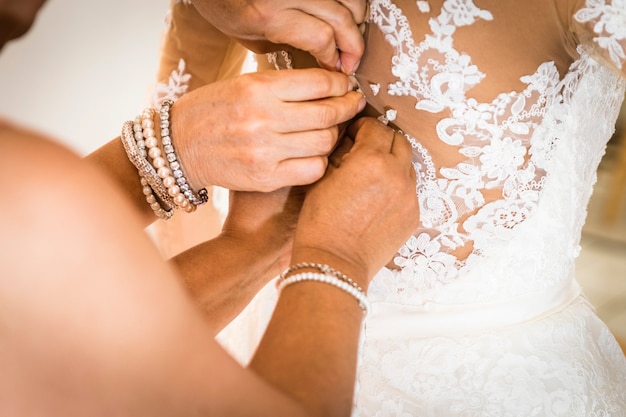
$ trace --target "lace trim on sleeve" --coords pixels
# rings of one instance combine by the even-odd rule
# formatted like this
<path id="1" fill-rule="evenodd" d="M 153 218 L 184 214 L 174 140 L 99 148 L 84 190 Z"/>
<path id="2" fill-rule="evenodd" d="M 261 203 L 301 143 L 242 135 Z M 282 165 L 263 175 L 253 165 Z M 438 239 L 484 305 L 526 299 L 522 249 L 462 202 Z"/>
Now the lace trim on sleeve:
<path id="1" fill-rule="evenodd" d="M 626 76 L 626 22 L 626 0 L 586 0 L 585 5 L 574 14 L 574 19 L 583 25 L 580 29 L 579 35 L 583 44 L 587 43 L 586 48 L 590 54 L 601 61 L 609 63 L 611 67 L 620 70 L 622 75 Z"/>

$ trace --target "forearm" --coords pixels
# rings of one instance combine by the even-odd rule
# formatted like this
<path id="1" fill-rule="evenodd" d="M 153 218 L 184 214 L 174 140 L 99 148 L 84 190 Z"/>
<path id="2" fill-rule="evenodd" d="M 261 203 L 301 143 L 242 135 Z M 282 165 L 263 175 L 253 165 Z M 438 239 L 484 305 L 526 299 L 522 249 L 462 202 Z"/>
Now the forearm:
<path id="1" fill-rule="evenodd" d="M 271 249 L 270 245 L 254 244 L 252 239 L 237 239 L 227 236 L 221 235 L 216 238 L 198 245 L 176 256 L 171 260 L 178 270 L 186 288 L 205 316 L 214 334 L 216 334 L 239 314 L 265 284 L 275 277 L 285 268 L 287 255 L 285 250 Z"/>
<path id="2" fill-rule="evenodd" d="M 364 315 L 355 298 L 343 291 L 328 284 L 308 281 L 287 286 L 283 289 L 284 295 L 280 297 L 270 323 L 249 367 L 279 389 L 295 399 L 314 415 L 325 416 L 348 416 L 351 412 L 357 357 L 359 336 Z M 346 271 L 364 288 L 365 284 L 357 269 L 330 254 L 313 251 L 294 253 L 293 264 L 303 261 L 326 263 Z"/>
<path id="3" fill-rule="evenodd" d="M 85 159 L 99 167 L 106 175 L 113 179 L 116 184 L 121 187 L 125 194 L 141 214 L 146 227 L 157 219 L 149 205 L 146 201 L 142 188 L 137 170 L 129 160 L 127 156 L 119 136 L 85 157 Z"/>

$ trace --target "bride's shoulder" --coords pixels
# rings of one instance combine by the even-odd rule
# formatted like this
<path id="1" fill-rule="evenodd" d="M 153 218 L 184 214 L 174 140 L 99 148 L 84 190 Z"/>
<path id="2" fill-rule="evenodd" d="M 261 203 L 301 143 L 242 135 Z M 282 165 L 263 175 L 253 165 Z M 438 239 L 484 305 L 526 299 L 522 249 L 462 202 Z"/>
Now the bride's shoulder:
<path id="1" fill-rule="evenodd" d="M 626 77 L 626 1 L 622 0 L 571 0 L 566 2 L 568 6 L 567 15 L 570 30 L 575 36 L 580 46 L 589 54 L 612 69 L 616 70 Z"/>

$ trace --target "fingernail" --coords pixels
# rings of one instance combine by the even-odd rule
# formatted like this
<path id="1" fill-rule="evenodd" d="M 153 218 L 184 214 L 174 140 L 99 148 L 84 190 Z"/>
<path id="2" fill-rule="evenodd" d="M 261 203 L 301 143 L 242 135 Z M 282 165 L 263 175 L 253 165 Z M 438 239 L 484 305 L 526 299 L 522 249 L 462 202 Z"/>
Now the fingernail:
<path id="1" fill-rule="evenodd" d="M 340 59 L 339 58 L 336 64 L 335 69 L 338 71 L 343 71 L 343 67 L 342 63 Z"/>
<path id="2" fill-rule="evenodd" d="M 360 86 L 356 77 L 355 74 L 349 74 L 348 77 L 350 84 L 350 89 L 351 91 L 358 90 Z"/>
<path id="3" fill-rule="evenodd" d="M 365 107 L 367 103 L 366 99 L 363 95 L 359 100 L 358 105 L 358 112 L 361 112 Z"/>
<path id="4" fill-rule="evenodd" d="M 341 71 L 346 74 L 349 74 L 354 75 L 360 64 L 360 61 L 353 64 L 352 70 L 350 70 L 342 66 Z"/>

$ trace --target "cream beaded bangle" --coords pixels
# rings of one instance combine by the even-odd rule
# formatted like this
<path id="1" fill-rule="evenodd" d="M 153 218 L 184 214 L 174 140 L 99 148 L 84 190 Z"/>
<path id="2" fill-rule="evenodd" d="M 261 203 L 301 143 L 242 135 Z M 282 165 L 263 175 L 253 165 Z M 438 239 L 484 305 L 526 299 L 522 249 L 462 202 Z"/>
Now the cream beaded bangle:
<path id="1" fill-rule="evenodd" d="M 155 196 L 152 189 L 148 184 L 145 178 L 140 176 L 140 182 L 142 186 L 142 191 L 145 196 L 146 200 L 152 209 L 156 216 L 161 219 L 166 220 L 170 219 L 173 215 L 173 209 L 166 210 L 160 205 Z"/>
<path id="2" fill-rule="evenodd" d="M 123 127 L 123 137 L 124 145 L 127 150 L 127 154 L 134 155 L 131 159 L 138 170 L 140 176 L 146 179 L 154 194 L 163 202 L 168 210 L 175 208 L 174 202 L 169 195 L 165 186 L 155 170 L 148 160 L 143 133 L 143 129 L 141 125 L 141 119 L 139 115 L 132 124 L 132 128 L 135 140 L 134 144 L 128 133 L 124 132 L 127 127 Z M 146 194 L 144 189 L 144 194 Z"/>
<path id="3" fill-rule="evenodd" d="M 279 292 L 287 286 L 296 283 L 307 281 L 312 281 L 324 283 L 332 285 L 346 292 L 356 298 L 360 307 L 366 315 L 369 310 L 369 303 L 365 294 L 361 291 L 350 284 L 332 275 L 320 273 L 309 272 L 305 272 L 289 276 L 290 277 L 281 277 L 277 285 L 277 288 Z"/>
<path id="4" fill-rule="evenodd" d="M 208 202 L 208 191 L 204 188 L 199 190 L 197 194 L 190 187 L 179 160 L 176 154 L 170 133 L 170 109 L 174 102 L 173 100 L 166 100 L 162 102 L 160 110 L 160 118 L 161 136 L 165 157 L 169 164 L 177 184 L 184 196 L 194 205 L 200 205 Z"/>
<path id="5" fill-rule="evenodd" d="M 161 179 L 163 184 L 167 190 L 167 194 L 171 197 L 176 207 L 180 208 L 189 213 L 195 211 L 195 206 L 187 199 L 178 186 L 166 159 L 162 156 L 162 152 L 156 134 L 154 127 L 154 109 L 151 108 L 143 110 L 142 119 L 143 136 L 148 155 L 151 160 L 152 165 Z"/>
<path id="6" fill-rule="evenodd" d="M 331 275 L 349 284 L 359 291 L 363 292 L 362 288 L 359 285 L 346 275 L 339 271 L 325 264 L 313 263 L 306 262 L 302 262 L 291 266 L 284 271 L 281 275 L 281 279 L 285 279 L 283 278 L 290 273 L 300 269 L 308 268 L 315 269 L 326 275 Z"/>
<path id="7" fill-rule="evenodd" d="M 141 123 L 141 117 L 137 116 L 134 121 L 133 128 L 134 135 L 137 147 L 141 156 L 147 160 L 147 153 L 144 140 L 143 133 L 143 129 Z"/>
<path id="8" fill-rule="evenodd" d="M 137 145 L 137 132 L 133 127 L 133 122 L 127 120 L 122 127 L 122 132 L 120 137 L 127 155 L 130 161 L 138 171 L 142 187 L 142 191 L 151 207 L 157 216 L 162 219 L 166 220 L 172 217 L 174 204 L 154 169 L 142 154 Z M 163 201 L 164 207 L 156 200 L 155 193 Z"/>

